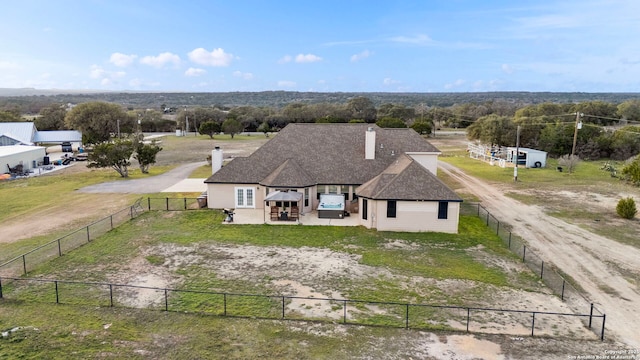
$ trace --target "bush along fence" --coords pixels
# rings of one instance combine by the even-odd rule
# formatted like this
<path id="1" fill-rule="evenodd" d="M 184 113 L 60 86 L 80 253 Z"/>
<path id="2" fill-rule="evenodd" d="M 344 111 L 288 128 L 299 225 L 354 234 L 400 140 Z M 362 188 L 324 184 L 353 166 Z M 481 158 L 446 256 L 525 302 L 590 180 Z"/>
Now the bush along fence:
<path id="1" fill-rule="evenodd" d="M 5 276 L 10 277 L 14 276 L 25 275 L 37 266 L 53 258 L 61 256 L 95 239 L 125 222 L 138 216 L 146 210 L 141 205 L 142 197 L 132 205 L 63 236 L 40 246 L 14 258 L 0 265 L 0 276 Z"/>
<path id="2" fill-rule="evenodd" d="M 529 248 L 524 240 L 508 230 L 507 224 L 502 223 L 480 204 L 471 204 L 467 203 L 461 209 L 461 213 L 469 215 L 475 215 L 484 220 L 489 228 L 493 229 L 509 249 L 519 257 L 536 275 L 576 313 L 580 313 L 588 309 L 590 316 L 587 318 L 582 318 L 584 325 L 593 331 L 604 341 L 604 335 L 606 315 L 591 302 L 585 298 L 583 294 L 570 282 L 562 276 L 554 266 L 543 260 Z"/>
<path id="3" fill-rule="evenodd" d="M 446 330 L 479 333 L 494 333 L 521 336 L 554 336 L 570 338 L 593 338 L 593 333 L 582 326 L 581 320 L 590 324 L 602 317 L 601 339 L 604 337 L 604 315 L 569 313 L 561 313 L 459 306 L 453 306 L 357 300 L 303 297 L 280 295 L 261 295 L 164 288 L 94 282 L 85 282 L 45 279 L 0 277 L 0 300 L 20 302 L 24 301 L 89 306 L 119 307 L 204 314 L 216 316 L 313 321 L 426 330 Z"/>

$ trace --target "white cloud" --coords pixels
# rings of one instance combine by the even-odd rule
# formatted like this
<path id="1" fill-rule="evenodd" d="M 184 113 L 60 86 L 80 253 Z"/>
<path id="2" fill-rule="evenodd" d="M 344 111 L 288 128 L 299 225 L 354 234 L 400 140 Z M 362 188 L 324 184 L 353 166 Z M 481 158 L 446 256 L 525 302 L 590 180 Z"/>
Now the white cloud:
<path id="1" fill-rule="evenodd" d="M 101 80 L 101 85 L 106 86 L 111 84 L 112 82 L 109 78 L 105 78 Z"/>
<path id="2" fill-rule="evenodd" d="M 125 67 L 130 65 L 134 62 L 137 57 L 137 55 L 128 55 L 116 52 L 116 53 L 111 54 L 110 58 L 110 62 L 116 66 L 121 67 Z"/>
<path id="3" fill-rule="evenodd" d="M 280 80 L 282 81 L 278 81 L 278 83 L 277 83 L 279 87 L 292 88 L 296 86 L 297 85 L 296 82 L 292 81 L 284 80 Z"/>
<path id="4" fill-rule="evenodd" d="M 140 63 L 158 68 L 162 68 L 167 64 L 172 64 L 176 65 L 176 66 L 180 64 L 180 58 L 179 56 L 169 52 L 165 52 L 155 56 L 146 56 L 140 59 Z"/>
<path id="5" fill-rule="evenodd" d="M 298 63 L 309 63 L 322 61 L 322 58 L 313 54 L 298 54 L 295 58 L 295 62 Z"/>
<path id="6" fill-rule="evenodd" d="M 190 67 L 190 68 L 185 71 L 185 76 L 194 77 L 200 76 L 206 74 L 207 72 L 207 71 L 203 69 Z"/>
<path id="7" fill-rule="evenodd" d="M 4 61 L 0 61 L 0 70 L 16 70 L 21 68 L 19 64 L 14 62 Z"/>
<path id="8" fill-rule="evenodd" d="M 370 57 L 373 53 L 368 50 L 364 50 L 363 52 L 356 54 L 352 55 L 350 59 L 351 62 L 357 62 L 363 59 Z"/>
<path id="9" fill-rule="evenodd" d="M 290 55 L 286 55 L 277 61 L 279 62 L 277 63 L 282 64 L 287 63 L 292 61 L 292 57 Z"/>
<path id="10" fill-rule="evenodd" d="M 224 49 L 220 48 L 215 49 L 210 52 L 203 48 L 198 48 L 188 53 L 189 59 L 193 62 L 202 65 L 218 67 L 225 66 L 229 66 L 234 58 L 233 54 L 225 53 Z"/>
<path id="11" fill-rule="evenodd" d="M 136 78 L 135 79 L 131 79 L 129 82 L 129 85 L 132 87 L 139 87 L 142 83 L 142 81 L 140 79 Z"/>
<path id="12" fill-rule="evenodd" d="M 456 82 L 445 84 L 444 87 L 446 89 L 450 89 L 458 87 L 463 85 L 464 83 L 465 85 L 465 80 L 459 79 L 455 81 Z"/>
<path id="13" fill-rule="evenodd" d="M 253 74 L 251 73 L 244 73 L 240 71 L 236 71 L 232 73 L 234 77 L 239 77 L 246 80 L 250 80 L 253 79 Z"/>
<path id="14" fill-rule="evenodd" d="M 383 80 L 383 84 L 387 86 L 398 84 L 400 83 L 400 82 L 391 78 L 384 78 Z"/>
<path id="15" fill-rule="evenodd" d="M 101 67 L 97 65 L 92 65 L 90 69 L 90 78 L 97 79 L 102 78 L 106 75 L 106 71 Z"/>
<path id="16" fill-rule="evenodd" d="M 512 74 L 514 71 L 514 70 L 511 66 L 507 64 L 503 64 L 501 67 L 502 71 L 508 74 Z"/>
<path id="17" fill-rule="evenodd" d="M 422 34 L 417 35 L 412 37 L 400 36 L 398 36 L 390 39 L 394 42 L 416 44 L 420 45 L 421 44 L 425 44 L 432 43 L 433 41 L 429 36 Z"/>

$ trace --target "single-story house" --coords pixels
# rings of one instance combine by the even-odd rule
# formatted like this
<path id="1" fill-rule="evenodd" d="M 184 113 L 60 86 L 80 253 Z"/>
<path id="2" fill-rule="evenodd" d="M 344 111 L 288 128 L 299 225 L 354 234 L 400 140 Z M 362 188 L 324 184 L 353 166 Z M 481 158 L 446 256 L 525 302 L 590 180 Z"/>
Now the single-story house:
<path id="1" fill-rule="evenodd" d="M 431 231 L 457 233 L 461 198 L 436 177 L 439 150 L 411 129 L 389 129 L 370 124 L 289 124 L 274 137 L 247 157 L 237 157 L 222 167 L 221 149 L 213 150 L 213 175 L 206 179 L 209 209 L 257 209 L 267 213 L 294 211 L 307 216 L 327 217 L 337 219 L 357 216 L 360 225 L 380 230 L 403 231 Z M 294 193 L 290 201 L 270 201 L 270 193 Z M 331 224 L 339 224 L 339 219 Z"/>

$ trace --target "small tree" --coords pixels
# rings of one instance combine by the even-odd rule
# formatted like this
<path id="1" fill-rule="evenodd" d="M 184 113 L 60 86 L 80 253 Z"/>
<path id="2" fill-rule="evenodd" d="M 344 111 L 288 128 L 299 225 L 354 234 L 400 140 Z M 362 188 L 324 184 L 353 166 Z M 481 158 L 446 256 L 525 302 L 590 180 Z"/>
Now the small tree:
<path id="1" fill-rule="evenodd" d="M 149 168 L 151 164 L 155 164 L 156 160 L 156 155 L 163 149 L 156 144 L 155 139 L 150 144 L 146 144 L 142 142 L 137 142 L 136 147 L 136 151 L 133 157 L 138 161 L 141 172 L 148 175 Z"/>
<path id="2" fill-rule="evenodd" d="M 268 134 L 270 130 L 269 124 L 266 121 L 261 124 L 260 125 L 257 129 L 257 131 L 262 132 L 264 133 L 265 137 L 268 137 Z"/>
<path id="3" fill-rule="evenodd" d="M 426 121 L 422 121 L 418 120 L 420 121 L 415 121 L 410 127 L 418 133 L 421 134 L 430 134 L 432 131 L 432 124 Z"/>
<path id="4" fill-rule="evenodd" d="M 616 207 L 616 211 L 619 216 L 626 219 L 633 219 L 637 213 L 636 205 L 634 199 L 629 197 L 619 200 L 619 201 Z"/>
<path id="5" fill-rule="evenodd" d="M 561 166 L 566 167 L 569 173 L 572 173 L 575 168 L 580 161 L 580 158 L 576 155 L 564 155 L 559 158 L 558 163 Z"/>
<path id="6" fill-rule="evenodd" d="M 87 166 L 90 168 L 104 168 L 111 167 L 123 177 L 128 177 L 128 167 L 131 165 L 130 160 L 134 150 L 133 142 L 129 140 L 117 140 L 114 142 L 107 142 L 101 143 L 95 146 L 92 152 L 89 153 L 88 158 L 89 162 Z"/>
<path id="7" fill-rule="evenodd" d="M 220 132 L 221 128 L 219 124 L 213 121 L 208 121 L 201 123 L 198 130 L 200 134 L 210 136 L 211 139 L 213 139 L 213 135 Z"/>
<path id="8" fill-rule="evenodd" d="M 630 182 L 635 185 L 640 185 L 640 156 L 635 158 L 635 159 L 624 166 L 621 172 L 623 179 Z"/>
<path id="9" fill-rule="evenodd" d="M 241 133 L 243 129 L 243 125 L 237 120 L 233 118 L 227 118 L 222 125 L 222 130 L 225 134 L 229 134 L 233 140 L 235 134 Z"/>
<path id="10" fill-rule="evenodd" d="M 400 120 L 402 119 L 388 117 L 384 117 L 376 121 L 376 126 L 377 125 L 382 128 L 405 128 L 407 127 L 404 121 Z"/>

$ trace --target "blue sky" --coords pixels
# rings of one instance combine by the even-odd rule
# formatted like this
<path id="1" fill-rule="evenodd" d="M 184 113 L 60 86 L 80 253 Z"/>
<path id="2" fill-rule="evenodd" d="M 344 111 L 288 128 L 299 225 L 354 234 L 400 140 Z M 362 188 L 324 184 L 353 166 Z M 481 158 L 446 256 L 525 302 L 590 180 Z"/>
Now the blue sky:
<path id="1" fill-rule="evenodd" d="M 279 1 L 212 0 L 208 1 L 120 0 L 0 0 L 0 88 L 77 89 L 206 92 L 281 90 L 335 92 L 418 92 L 531 91 L 640 92 L 640 0 L 501 1 L 426 1 L 367 0 Z"/>

